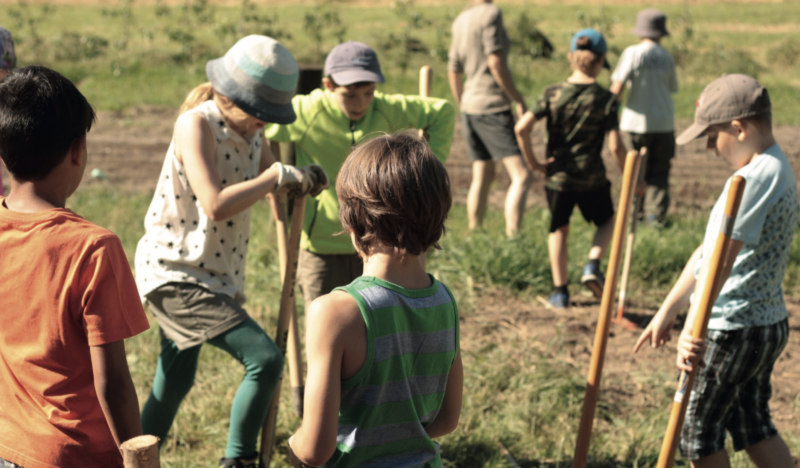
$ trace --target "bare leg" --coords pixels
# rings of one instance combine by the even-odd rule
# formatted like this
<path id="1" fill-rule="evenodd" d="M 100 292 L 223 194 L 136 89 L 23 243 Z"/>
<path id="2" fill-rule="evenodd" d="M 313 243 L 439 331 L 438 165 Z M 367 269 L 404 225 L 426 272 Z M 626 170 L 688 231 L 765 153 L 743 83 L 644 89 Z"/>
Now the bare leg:
<path id="1" fill-rule="evenodd" d="M 723 449 L 711 455 L 695 460 L 690 461 L 693 468 L 730 468 L 730 461 L 727 452 Z"/>
<path id="2" fill-rule="evenodd" d="M 596 232 L 593 239 L 593 243 L 588 256 L 590 260 L 599 260 L 603 258 L 605 251 L 613 236 L 615 217 L 612 216 L 607 222 L 597 228 Z"/>
<path id="3" fill-rule="evenodd" d="M 761 441 L 746 448 L 747 453 L 756 466 L 760 468 L 795 468 L 789 449 L 780 435 L 775 436 Z"/>
<path id="4" fill-rule="evenodd" d="M 567 271 L 568 249 L 569 224 L 559 228 L 554 232 L 549 234 L 548 240 L 549 254 L 553 279 L 553 283 L 555 287 L 567 285 L 568 279 Z"/>
<path id="5" fill-rule="evenodd" d="M 495 175 L 494 161 L 473 161 L 473 176 L 467 199 L 468 221 L 470 230 L 474 229 L 482 224 L 486 211 L 488 195 L 490 187 Z"/>
<path id="6" fill-rule="evenodd" d="M 523 217 L 528 190 L 532 182 L 532 176 L 521 156 L 509 156 L 502 160 L 507 171 L 511 179 L 511 184 L 508 190 L 505 205 L 506 232 L 508 237 L 514 237 L 518 231 Z"/>

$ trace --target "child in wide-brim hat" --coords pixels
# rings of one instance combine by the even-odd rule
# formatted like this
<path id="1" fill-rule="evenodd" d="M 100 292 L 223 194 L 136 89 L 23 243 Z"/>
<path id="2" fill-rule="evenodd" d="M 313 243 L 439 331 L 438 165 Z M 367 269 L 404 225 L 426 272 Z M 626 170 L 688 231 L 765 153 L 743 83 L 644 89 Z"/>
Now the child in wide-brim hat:
<path id="1" fill-rule="evenodd" d="M 161 331 L 161 350 L 152 391 L 141 413 L 144 430 L 165 440 L 181 402 L 192 386 L 201 346 L 206 342 L 227 352 L 244 365 L 246 374 L 236 393 L 231 411 L 228 443 L 220 467 L 254 467 L 257 460 L 256 440 L 283 368 L 283 357 L 275 344 L 243 308 L 245 263 L 250 237 L 250 207 L 268 194 L 289 193 L 298 196 L 318 193 L 328 185 L 327 175 L 320 167 L 311 165 L 301 169 L 277 163 L 263 137 L 262 131 L 267 122 L 290 123 L 296 118 L 291 102 L 296 86 L 299 68 L 289 51 L 274 39 L 255 35 L 242 38 L 222 57 L 208 62 L 206 69 L 209 82 L 192 89 L 182 107 L 153 199 L 145 218 L 146 233 L 138 244 L 135 258 L 138 289 L 158 321 Z"/>

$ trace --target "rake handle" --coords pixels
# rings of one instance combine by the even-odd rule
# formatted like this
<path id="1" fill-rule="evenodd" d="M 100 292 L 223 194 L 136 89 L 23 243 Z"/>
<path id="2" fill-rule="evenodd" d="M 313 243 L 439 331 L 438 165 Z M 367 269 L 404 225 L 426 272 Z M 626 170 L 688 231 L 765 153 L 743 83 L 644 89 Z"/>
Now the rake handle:
<path id="1" fill-rule="evenodd" d="M 699 300 L 692 335 L 695 338 L 705 339 L 713 305 L 719 292 L 718 283 L 728 251 L 732 232 L 746 184 L 745 178 L 738 176 L 734 176 L 730 184 L 724 214 L 719 233 L 716 240 L 710 261 L 702 293 Z M 691 372 L 681 372 L 680 382 L 674 398 L 666 431 L 656 468 L 670 468 L 674 464 L 675 454 L 691 392 L 698 370 L 699 366 L 694 365 Z"/>

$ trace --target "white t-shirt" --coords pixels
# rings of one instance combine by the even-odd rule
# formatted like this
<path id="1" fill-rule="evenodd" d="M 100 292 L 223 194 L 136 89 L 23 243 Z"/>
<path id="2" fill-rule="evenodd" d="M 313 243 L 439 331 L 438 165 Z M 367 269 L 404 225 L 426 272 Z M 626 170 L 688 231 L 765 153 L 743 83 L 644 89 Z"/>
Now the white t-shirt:
<path id="1" fill-rule="evenodd" d="M 645 41 L 624 49 L 611 81 L 626 83 L 631 90 L 620 121 L 620 130 L 637 134 L 670 132 L 674 131 L 674 106 L 671 94 L 678 91 L 678 85 L 675 64 L 671 55 L 657 43 L 650 41 Z"/>
<path id="2" fill-rule="evenodd" d="M 744 243 L 735 261 L 731 273 L 713 306 L 709 326 L 710 330 L 732 330 L 750 327 L 771 325 L 787 318 L 787 311 L 783 295 L 782 284 L 789 259 L 793 237 L 800 219 L 800 205 L 798 201 L 797 184 L 793 169 L 779 146 L 775 144 L 734 174 L 744 177 L 746 185 L 740 207 L 733 227 L 732 238 Z M 730 184 L 729 180 L 711 212 L 704 239 L 701 258 L 695 266 L 695 276 L 699 271 L 702 263 L 711 257 L 719 233 Z"/>
<path id="3" fill-rule="evenodd" d="M 250 221 L 250 208 L 226 220 L 214 221 L 204 212 L 189 183 L 183 164 L 175 157 L 174 140 L 168 150 L 155 192 L 145 219 L 145 234 L 138 244 L 135 256 L 136 282 L 142 300 L 150 292 L 167 283 L 178 282 L 197 284 L 215 293 L 226 294 L 241 303 L 245 301 L 244 288 L 245 262 L 249 243 Z M 212 99 L 187 112 L 198 114 L 208 122 L 215 139 L 216 164 L 223 188 L 257 177 L 259 172 L 263 134 L 258 132 L 247 140 L 227 126 Z"/>

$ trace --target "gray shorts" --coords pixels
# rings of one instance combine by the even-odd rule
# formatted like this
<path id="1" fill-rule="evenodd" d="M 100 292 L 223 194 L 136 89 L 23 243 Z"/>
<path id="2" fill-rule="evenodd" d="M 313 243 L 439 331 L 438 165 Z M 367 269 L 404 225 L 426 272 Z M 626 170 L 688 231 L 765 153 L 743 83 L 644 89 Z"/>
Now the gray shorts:
<path id="1" fill-rule="evenodd" d="M 298 275 L 298 283 L 302 291 L 306 308 L 317 297 L 330 293 L 334 288 L 348 285 L 355 279 L 363 274 L 363 262 L 357 254 L 318 254 L 301 249 L 299 258 Z"/>
<path id="2" fill-rule="evenodd" d="M 472 161 L 499 161 L 506 157 L 521 155 L 521 151 L 517 142 L 514 130 L 515 121 L 511 111 L 504 111 L 493 114 L 461 114 L 465 139 L 469 156 Z"/>
<path id="3" fill-rule="evenodd" d="M 149 308 L 159 323 L 161 335 L 175 342 L 178 350 L 184 350 L 203 343 L 231 329 L 248 318 L 248 314 L 238 302 L 228 295 L 213 292 L 201 286 L 188 283 L 168 283 L 147 294 L 146 297 Z"/>

